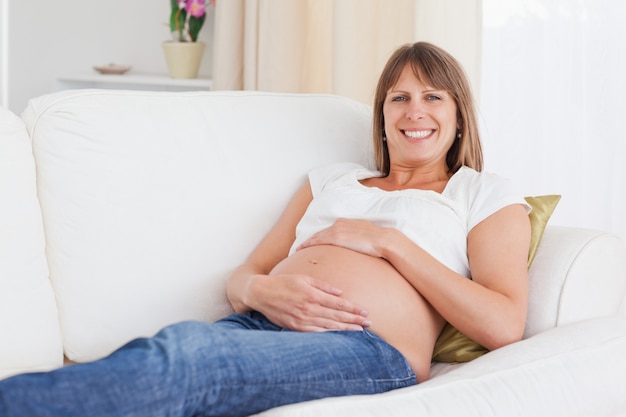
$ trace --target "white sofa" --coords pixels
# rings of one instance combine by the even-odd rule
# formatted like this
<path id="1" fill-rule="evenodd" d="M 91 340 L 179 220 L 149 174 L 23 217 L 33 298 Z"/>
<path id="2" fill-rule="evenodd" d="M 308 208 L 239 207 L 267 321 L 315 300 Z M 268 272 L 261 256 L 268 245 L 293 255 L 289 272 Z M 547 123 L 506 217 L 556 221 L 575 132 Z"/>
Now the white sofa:
<path id="1" fill-rule="evenodd" d="M 131 338 L 150 335 L 166 324 L 187 319 L 212 320 L 231 312 L 224 294 L 226 277 L 248 254 L 281 213 L 284 205 L 310 168 L 335 161 L 355 160 L 371 166 L 370 108 L 337 96 L 227 92 L 175 93 L 75 90 L 34 98 L 20 117 L 0 108 L 0 378 L 22 372 L 63 367 L 64 356 L 77 363 L 102 357 Z M 626 416 L 626 318 L 621 311 L 626 289 L 626 255 L 622 241 L 615 235 L 593 230 L 548 225 L 530 272 L 530 304 L 525 339 L 464 364 L 434 363 L 431 381 L 381 395 L 329 399 L 268 410 L 262 416 L 478 416 L 545 416 Z"/>

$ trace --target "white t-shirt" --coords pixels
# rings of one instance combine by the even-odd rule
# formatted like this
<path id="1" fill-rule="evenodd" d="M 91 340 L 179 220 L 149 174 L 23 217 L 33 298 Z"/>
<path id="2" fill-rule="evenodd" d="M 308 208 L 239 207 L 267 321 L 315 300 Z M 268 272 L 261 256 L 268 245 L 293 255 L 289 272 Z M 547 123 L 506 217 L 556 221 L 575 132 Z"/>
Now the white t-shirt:
<path id="1" fill-rule="evenodd" d="M 332 225 L 338 218 L 361 219 L 371 221 L 379 226 L 395 228 L 452 270 L 471 278 L 467 256 L 467 235 L 472 228 L 489 216 L 504 207 L 513 204 L 523 204 L 530 210 L 524 199 L 515 191 L 509 181 L 494 174 L 479 172 L 467 167 L 462 167 L 452 176 L 441 194 L 435 191 L 413 189 L 390 191 L 362 185 L 359 180 L 382 176 L 379 172 L 369 170 L 355 163 L 342 163 L 325 166 L 312 170 L 309 174 L 309 178 L 313 199 L 296 229 L 296 238 L 290 253 L 313 234 Z"/>

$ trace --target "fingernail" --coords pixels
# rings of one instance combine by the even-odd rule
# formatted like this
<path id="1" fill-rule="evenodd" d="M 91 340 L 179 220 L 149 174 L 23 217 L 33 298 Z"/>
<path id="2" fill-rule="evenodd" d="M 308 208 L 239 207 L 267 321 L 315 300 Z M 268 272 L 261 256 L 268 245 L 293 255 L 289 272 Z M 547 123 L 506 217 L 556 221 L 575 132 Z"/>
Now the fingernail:
<path id="1" fill-rule="evenodd" d="M 362 322 L 362 326 L 365 327 L 370 327 L 371 325 L 372 324 L 370 320 L 365 320 Z"/>

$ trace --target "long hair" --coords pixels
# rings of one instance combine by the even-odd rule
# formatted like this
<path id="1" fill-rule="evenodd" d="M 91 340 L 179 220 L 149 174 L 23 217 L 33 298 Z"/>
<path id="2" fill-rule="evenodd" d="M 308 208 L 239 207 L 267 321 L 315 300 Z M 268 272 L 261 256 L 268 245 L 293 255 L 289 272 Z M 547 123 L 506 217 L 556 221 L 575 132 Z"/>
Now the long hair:
<path id="1" fill-rule="evenodd" d="M 446 91 L 453 97 L 457 107 L 457 114 L 460 138 L 456 138 L 446 157 L 446 162 L 450 172 L 454 173 L 462 166 L 467 166 L 481 172 L 483 165 L 482 149 L 476 119 L 475 107 L 470 85 L 463 69 L 459 62 L 447 52 L 436 46 L 425 42 L 403 45 L 393 53 L 382 72 L 377 86 L 373 110 L 373 140 L 375 161 L 377 169 L 385 176 L 389 174 L 390 162 L 387 144 L 383 139 L 384 133 L 384 122 L 383 106 L 388 92 L 397 82 L 406 65 L 410 65 L 416 77 L 422 82 L 433 88 Z"/>

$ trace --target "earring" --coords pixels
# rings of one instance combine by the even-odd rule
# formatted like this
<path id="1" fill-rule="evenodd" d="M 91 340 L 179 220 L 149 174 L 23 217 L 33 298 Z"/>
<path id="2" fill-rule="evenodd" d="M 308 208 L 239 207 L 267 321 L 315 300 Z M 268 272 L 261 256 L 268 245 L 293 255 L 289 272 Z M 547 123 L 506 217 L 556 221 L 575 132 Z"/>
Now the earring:
<path id="1" fill-rule="evenodd" d="M 386 142 L 387 140 L 386 133 L 383 129 L 382 134 L 382 138 L 383 142 Z"/>
<path id="2" fill-rule="evenodd" d="M 462 132 L 459 130 L 457 130 L 457 134 L 456 137 L 457 139 L 461 139 L 462 135 Z"/>

